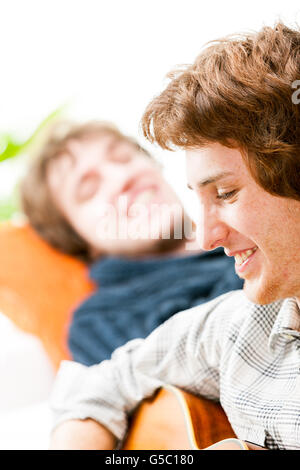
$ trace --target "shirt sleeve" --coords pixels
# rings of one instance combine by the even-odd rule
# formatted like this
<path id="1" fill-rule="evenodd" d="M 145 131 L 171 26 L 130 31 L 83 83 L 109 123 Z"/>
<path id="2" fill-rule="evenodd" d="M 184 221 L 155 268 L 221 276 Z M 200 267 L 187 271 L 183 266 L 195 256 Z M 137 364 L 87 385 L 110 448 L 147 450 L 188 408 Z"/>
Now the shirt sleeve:
<path id="1" fill-rule="evenodd" d="M 58 373 L 51 398 L 51 405 L 54 415 L 54 427 L 66 420 L 91 418 L 105 426 L 121 441 L 127 432 L 128 417 L 142 400 L 150 396 L 159 388 L 165 384 L 170 384 L 217 401 L 219 397 L 219 366 L 221 350 L 221 338 L 225 328 L 217 313 L 218 307 L 229 293 L 221 296 L 207 303 L 179 313 L 175 315 L 155 330 L 145 339 L 134 339 L 116 350 L 110 359 L 89 367 L 70 361 L 63 361 Z"/>

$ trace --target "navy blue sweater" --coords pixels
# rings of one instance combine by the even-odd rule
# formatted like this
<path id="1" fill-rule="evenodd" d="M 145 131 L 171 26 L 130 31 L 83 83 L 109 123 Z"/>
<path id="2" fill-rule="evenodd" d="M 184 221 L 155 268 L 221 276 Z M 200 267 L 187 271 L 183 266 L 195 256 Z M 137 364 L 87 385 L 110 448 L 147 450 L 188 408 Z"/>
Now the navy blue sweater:
<path id="1" fill-rule="evenodd" d="M 99 289 L 78 308 L 74 313 L 69 332 L 68 344 L 74 360 L 87 365 L 92 365 L 110 357 L 111 353 L 118 347 L 130 340 L 137 337 L 144 338 L 155 328 L 174 314 L 181 311 L 210 300 L 228 291 L 242 288 L 244 282 L 235 275 L 233 258 L 228 258 L 224 253 L 223 249 L 216 250 L 190 256 L 166 257 L 138 260 L 111 257 L 103 258 L 93 264 L 90 269 L 90 277 L 99 285 Z"/>

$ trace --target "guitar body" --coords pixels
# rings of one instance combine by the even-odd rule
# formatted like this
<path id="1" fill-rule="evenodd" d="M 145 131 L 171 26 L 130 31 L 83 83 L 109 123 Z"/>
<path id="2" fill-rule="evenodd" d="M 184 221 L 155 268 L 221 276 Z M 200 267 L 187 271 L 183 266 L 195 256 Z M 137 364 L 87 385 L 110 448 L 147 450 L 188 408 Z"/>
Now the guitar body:
<path id="1" fill-rule="evenodd" d="M 172 386 L 166 386 L 158 391 L 153 397 L 144 401 L 133 416 L 129 433 L 124 443 L 123 450 L 169 450 L 173 449 L 190 450 L 211 448 L 212 450 L 231 449 L 248 449 L 246 444 L 237 439 L 221 406 L 209 400 L 197 397 Z M 223 441 L 216 444 L 217 441 Z"/>

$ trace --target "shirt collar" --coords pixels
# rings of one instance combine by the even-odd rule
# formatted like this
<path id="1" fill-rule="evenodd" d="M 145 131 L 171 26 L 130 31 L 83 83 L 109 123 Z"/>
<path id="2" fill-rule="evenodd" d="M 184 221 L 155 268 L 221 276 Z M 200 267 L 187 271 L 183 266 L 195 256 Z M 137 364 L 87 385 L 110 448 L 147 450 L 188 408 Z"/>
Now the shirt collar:
<path id="1" fill-rule="evenodd" d="M 282 340 L 286 345 L 286 342 L 289 342 L 295 339 L 300 338 L 300 312 L 299 307 L 295 298 L 288 298 L 283 300 L 282 304 L 274 323 L 269 337 L 269 347 L 273 349 L 275 347 L 280 343 L 282 346 Z"/>

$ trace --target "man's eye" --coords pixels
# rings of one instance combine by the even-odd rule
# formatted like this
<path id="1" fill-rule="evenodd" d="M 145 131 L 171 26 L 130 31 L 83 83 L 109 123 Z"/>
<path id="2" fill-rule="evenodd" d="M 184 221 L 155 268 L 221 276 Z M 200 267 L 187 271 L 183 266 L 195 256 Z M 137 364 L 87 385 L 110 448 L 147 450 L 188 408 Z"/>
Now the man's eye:
<path id="1" fill-rule="evenodd" d="M 90 199 L 94 196 L 97 191 L 99 187 L 100 181 L 99 175 L 95 174 L 88 174 L 83 177 L 80 181 L 76 189 L 76 198 L 77 202 L 84 202 Z"/>
<path id="2" fill-rule="evenodd" d="M 217 195 L 217 199 L 226 200 L 230 199 L 232 197 L 236 194 L 237 190 L 233 190 L 233 191 L 221 193 Z"/>

